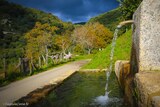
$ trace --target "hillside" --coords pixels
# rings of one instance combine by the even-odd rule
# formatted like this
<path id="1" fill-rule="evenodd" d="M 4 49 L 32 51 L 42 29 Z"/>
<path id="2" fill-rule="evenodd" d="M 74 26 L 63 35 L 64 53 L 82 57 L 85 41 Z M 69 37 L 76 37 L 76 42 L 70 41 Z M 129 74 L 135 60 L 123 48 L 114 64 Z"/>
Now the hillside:
<path id="1" fill-rule="evenodd" d="M 14 4 L 15 3 L 10 3 L 5 0 L 0 0 L 0 49 L 2 49 L 6 51 L 5 53 L 10 54 L 6 56 L 14 57 L 18 57 L 21 56 L 24 50 L 23 46 L 24 47 L 26 43 L 26 42 L 24 38 L 24 34 L 29 31 L 34 27 L 36 22 L 38 22 L 43 23 L 41 24 L 47 23 L 51 26 L 55 26 L 59 28 L 59 30 L 55 33 L 59 34 L 66 30 L 66 29 L 70 27 L 67 26 L 71 26 L 70 28 L 72 28 L 72 25 L 71 23 L 65 23 L 61 21 L 58 17 L 53 15 L 50 13 L 46 13 L 42 11 L 31 8 L 27 8 L 20 5 Z M 2 58 L 4 56 L 1 52 L 0 54 Z"/>
<path id="2" fill-rule="evenodd" d="M 118 9 L 115 9 L 100 15 L 92 18 L 88 21 L 91 22 L 98 22 L 102 24 L 108 28 L 112 31 L 114 31 L 114 30 L 118 24 L 121 20 L 120 18 L 122 13 L 121 14 L 120 8 L 116 8 Z"/>
<path id="3" fill-rule="evenodd" d="M 115 48 L 114 58 L 113 58 L 115 63 L 116 60 L 129 60 L 130 58 L 131 42 L 131 30 L 128 31 L 117 39 L 116 47 Z M 89 63 L 82 68 L 89 69 L 97 69 L 95 68 L 103 69 L 109 67 L 110 61 L 110 57 L 111 45 L 108 45 L 104 50 L 99 52 L 95 55 L 94 56 L 90 63 Z"/>

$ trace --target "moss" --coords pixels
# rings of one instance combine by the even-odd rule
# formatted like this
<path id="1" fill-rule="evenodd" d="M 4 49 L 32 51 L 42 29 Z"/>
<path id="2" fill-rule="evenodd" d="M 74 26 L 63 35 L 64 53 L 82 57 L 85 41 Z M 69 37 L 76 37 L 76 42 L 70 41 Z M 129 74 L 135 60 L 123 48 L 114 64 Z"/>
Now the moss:
<path id="1" fill-rule="evenodd" d="M 140 96 L 137 88 L 136 85 L 134 88 L 133 86 L 132 94 L 133 92 L 133 97 L 135 104 L 138 104 L 139 99 L 140 101 Z"/>

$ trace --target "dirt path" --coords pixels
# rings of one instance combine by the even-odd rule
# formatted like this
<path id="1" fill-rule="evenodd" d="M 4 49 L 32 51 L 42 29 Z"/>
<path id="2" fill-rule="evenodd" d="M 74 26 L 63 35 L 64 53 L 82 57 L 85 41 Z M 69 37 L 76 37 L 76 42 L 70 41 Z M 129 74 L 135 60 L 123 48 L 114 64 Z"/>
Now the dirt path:
<path id="1" fill-rule="evenodd" d="M 43 86 L 48 84 L 52 79 L 59 77 L 68 71 L 74 71 L 79 70 L 82 65 L 86 64 L 89 60 L 81 60 L 83 61 L 78 61 L 67 64 L 56 68 L 54 68 L 45 72 L 40 73 L 36 75 L 34 75 L 32 76 L 19 81 L 17 81 L 6 86 L 0 88 L 0 107 L 4 106 L 6 103 L 10 103 L 17 100 L 22 97 L 25 96 L 32 91 L 38 88 L 44 87 Z"/>

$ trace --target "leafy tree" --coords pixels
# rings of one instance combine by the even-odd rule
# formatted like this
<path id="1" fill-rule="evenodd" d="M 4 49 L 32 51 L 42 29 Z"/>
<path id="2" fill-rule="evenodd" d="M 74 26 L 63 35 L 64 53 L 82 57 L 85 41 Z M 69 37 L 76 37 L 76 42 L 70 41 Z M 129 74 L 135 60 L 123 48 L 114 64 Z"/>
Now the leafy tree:
<path id="1" fill-rule="evenodd" d="M 73 50 L 75 53 L 84 54 L 84 49 L 81 47 L 84 47 L 80 44 L 75 44 Z"/>
<path id="2" fill-rule="evenodd" d="M 132 16 L 135 11 L 138 7 L 142 1 L 143 0 L 117 0 L 119 1 L 121 6 L 120 5 L 121 9 L 122 12 L 123 16 L 123 17 L 125 20 L 132 19 Z"/>
<path id="3" fill-rule="evenodd" d="M 37 22 L 35 26 L 32 30 L 27 33 L 26 32 L 25 38 L 27 39 L 26 52 L 26 57 L 30 59 L 31 60 L 36 61 L 42 56 L 44 60 L 46 63 L 47 65 L 48 61 L 48 56 L 49 52 L 48 48 L 50 45 L 52 41 L 53 35 L 54 35 L 56 30 L 57 30 L 57 27 L 53 26 L 51 26 L 48 24 L 42 24 L 39 22 Z M 33 59 L 34 57 L 34 60 Z"/>
<path id="4" fill-rule="evenodd" d="M 102 25 L 98 23 L 91 23 L 87 24 L 85 26 L 77 27 L 74 31 L 72 35 L 72 37 L 73 41 L 77 43 L 78 44 L 80 44 L 83 49 L 87 49 L 88 50 L 88 54 L 90 54 L 92 50 L 92 49 L 96 49 L 103 48 L 109 43 L 110 43 L 110 42 L 112 38 L 112 32 L 106 28 Z"/>
<path id="5" fill-rule="evenodd" d="M 90 30 L 92 30 L 93 34 L 95 37 L 94 43 L 94 47 L 98 49 L 100 48 L 104 48 L 105 46 L 111 42 L 113 35 L 111 31 L 105 27 L 103 26 L 105 25 L 100 24 L 97 22 L 95 23 L 90 23 L 87 25 Z"/>
<path id="6" fill-rule="evenodd" d="M 71 44 L 71 41 L 69 36 L 68 35 L 64 35 L 60 36 L 62 35 L 58 35 L 53 39 L 55 40 L 55 44 L 60 48 L 63 54 L 67 54 L 66 53 L 69 48 Z"/>

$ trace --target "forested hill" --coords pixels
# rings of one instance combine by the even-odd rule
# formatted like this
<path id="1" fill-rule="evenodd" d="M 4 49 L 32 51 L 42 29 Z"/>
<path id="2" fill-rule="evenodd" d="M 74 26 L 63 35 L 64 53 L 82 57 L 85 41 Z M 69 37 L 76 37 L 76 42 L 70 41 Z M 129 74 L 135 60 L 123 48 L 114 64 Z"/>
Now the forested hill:
<path id="1" fill-rule="evenodd" d="M 50 25 L 51 26 L 55 26 L 60 29 L 55 33 L 60 34 L 69 28 L 72 29 L 73 25 L 70 23 L 65 23 L 61 21 L 58 17 L 53 15 L 50 13 L 46 13 L 42 11 L 31 8 L 27 8 L 13 3 L 9 3 L 8 1 L 4 0 L 0 0 L 0 49 L 2 48 L 6 50 L 6 51 L 11 50 L 17 49 L 15 50 L 22 49 L 22 47 L 26 45 L 25 44 L 24 34 L 34 28 L 36 22 L 39 22 L 43 24 L 46 23 Z M 16 52 L 18 52 L 17 50 Z M 14 53 L 13 51 L 12 53 Z"/>
<path id="2" fill-rule="evenodd" d="M 116 8 L 118 9 L 115 9 L 100 15 L 92 18 L 88 21 L 91 22 L 98 22 L 102 24 L 108 28 L 112 31 L 114 31 L 115 28 L 121 20 L 122 13 L 121 12 L 120 8 Z"/>

